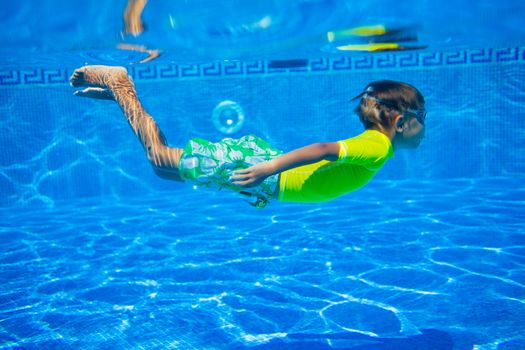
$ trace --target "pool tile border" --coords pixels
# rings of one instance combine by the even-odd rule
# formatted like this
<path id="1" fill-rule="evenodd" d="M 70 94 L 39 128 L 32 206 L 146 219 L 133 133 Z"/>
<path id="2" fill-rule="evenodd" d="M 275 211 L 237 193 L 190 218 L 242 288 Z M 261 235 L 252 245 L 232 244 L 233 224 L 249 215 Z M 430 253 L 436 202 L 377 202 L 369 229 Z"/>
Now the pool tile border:
<path id="1" fill-rule="evenodd" d="M 163 63 L 128 66 L 129 72 L 136 81 L 213 77 L 277 75 L 282 74 L 335 73 L 349 71 L 359 71 L 389 69 L 400 69 L 427 68 L 449 66 L 490 64 L 507 62 L 525 62 L 525 47 L 511 47 L 509 48 L 489 48 L 436 52 L 415 51 L 368 54 L 344 57 L 335 57 L 317 58 L 305 60 L 306 65 L 302 67 L 282 68 L 286 64 L 286 60 L 273 61 L 269 60 L 223 61 L 195 64 L 179 64 Z M 46 68 L 24 69 L 17 70 L 0 68 L 0 86 L 47 84 L 66 84 L 73 68 L 50 69 Z"/>

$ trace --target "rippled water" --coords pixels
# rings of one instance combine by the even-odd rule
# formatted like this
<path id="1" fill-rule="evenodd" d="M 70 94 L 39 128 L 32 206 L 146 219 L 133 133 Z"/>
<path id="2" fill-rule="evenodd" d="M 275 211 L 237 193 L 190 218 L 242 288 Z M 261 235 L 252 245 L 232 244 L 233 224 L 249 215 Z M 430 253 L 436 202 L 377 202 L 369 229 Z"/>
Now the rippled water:
<path id="1" fill-rule="evenodd" d="M 525 276 L 524 185 L 519 177 L 498 177 L 479 180 L 407 181 L 377 181 L 365 189 L 329 204 L 314 206 L 276 203 L 260 212 L 222 193 L 183 189 L 139 199 L 56 203 L 54 207 L 1 209 L 0 233 L 0 348 L 49 349 L 75 348 L 84 349 L 145 348 L 176 349 L 473 349 L 524 349 L 525 345 L 522 323 L 525 318 Z"/>
<path id="2" fill-rule="evenodd" d="M 375 1 L 293 0 L 149 2 L 143 16 L 147 29 L 139 38 L 122 36 L 123 2 L 20 1 L 7 3 L 0 17 L 0 211 L 0 349 L 341 349 L 364 350 L 525 349 L 525 186 L 523 181 L 524 27 L 525 6 L 519 1 L 502 2 L 461 0 L 445 6 L 442 1 Z M 245 115 L 245 122 L 234 138 L 253 132 L 286 151 L 312 142 L 348 138 L 362 129 L 346 102 L 372 80 L 391 79 L 411 82 L 425 93 L 429 112 L 427 138 L 417 153 L 401 152 L 367 187 L 325 205 L 275 203 L 259 212 L 229 193 L 198 190 L 156 178 L 116 105 L 74 97 L 66 79 L 73 69 L 85 64 L 124 64 L 134 76 L 141 100 L 163 129 L 172 145 L 182 146 L 191 136 L 217 140 L 229 133 L 213 125 L 213 109 L 230 100 L 242 108 L 216 118 L 229 126 Z M 409 29 L 427 49 L 382 55 L 339 52 L 327 42 L 327 31 L 384 23 L 390 29 Z M 143 45 L 163 51 L 158 59 L 143 65 L 130 64 L 144 59 L 144 52 L 115 49 L 121 43 Z M 277 72 L 281 62 L 310 68 Z M 254 64 L 266 73 L 253 75 L 249 67 Z"/>
<path id="3" fill-rule="evenodd" d="M 34 56 L 39 55 L 38 64 L 53 67 L 64 62 L 63 56 L 70 60 L 86 61 L 90 63 L 119 64 L 137 61 L 146 57 L 137 53 L 126 51 L 114 52 L 118 43 L 137 44 L 162 51 L 160 62 L 193 62 L 232 59 L 286 58 L 291 59 L 321 57 L 339 52 L 327 40 L 327 31 L 382 24 L 393 30 L 412 28 L 410 36 L 417 36 L 416 46 L 453 50 L 469 48 L 522 46 L 525 33 L 522 19 L 525 15 L 525 7 L 521 1 L 457 0 L 451 5 L 435 0 L 416 1 L 370 0 L 363 2 L 348 0 L 233 0 L 149 1 L 142 15 L 146 28 L 139 38 L 123 35 L 123 14 L 127 1 L 106 1 L 85 0 L 81 3 L 52 0 L 37 2 L 30 0 L 5 2 L 0 18 L 0 49 L 2 66 L 29 68 L 34 67 Z M 345 56 L 352 54 L 346 50 Z M 354 43 L 351 37 L 349 43 Z"/>

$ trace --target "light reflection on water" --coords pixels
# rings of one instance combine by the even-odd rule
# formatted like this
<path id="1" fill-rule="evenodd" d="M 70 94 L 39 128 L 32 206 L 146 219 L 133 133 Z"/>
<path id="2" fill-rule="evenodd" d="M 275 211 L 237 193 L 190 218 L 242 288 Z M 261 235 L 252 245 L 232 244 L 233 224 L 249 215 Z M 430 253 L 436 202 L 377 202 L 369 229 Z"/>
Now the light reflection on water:
<path id="1" fill-rule="evenodd" d="M 523 211 L 524 186 L 511 177 L 471 180 L 377 182 L 336 202 L 319 206 L 275 203 L 261 212 L 223 193 L 183 190 L 176 193 L 157 192 L 141 200 L 120 198 L 105 203 L 84 201 L 71 204 L 55 203 L 52 207 L 3 209 L 0 248 L 2 336 L 4 343 L 32 348 L 64 346 L 124 348 L 134 346 L 177 348 L 238 348 L 282 345 L 311 346 L 317 341 L 333 348 L 377 343 L 392 346 L 395 337 L 402 348 L 418 342 L 450 348 L 464 345 L 497 343 L 523 344 L 519 323 L 525 316 L 523 297 L 525 287 Z"/>

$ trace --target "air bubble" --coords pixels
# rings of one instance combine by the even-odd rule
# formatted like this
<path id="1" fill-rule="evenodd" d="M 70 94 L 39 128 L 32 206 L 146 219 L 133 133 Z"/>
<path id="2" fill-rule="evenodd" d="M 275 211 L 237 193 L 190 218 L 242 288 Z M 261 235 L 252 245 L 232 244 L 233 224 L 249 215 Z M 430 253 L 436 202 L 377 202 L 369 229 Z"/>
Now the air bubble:
<path id="1" fill-rule="evenodd" d="M 214 108 L 212 116 L 212 120 L 214 125 L 217 130 L 223 133 L 228 134 L 232 134 L 240 130 L 244 123 L 245 116 L 242 107 L 237 103 L 233 101 L 226 100 L 221 102 Z"/>

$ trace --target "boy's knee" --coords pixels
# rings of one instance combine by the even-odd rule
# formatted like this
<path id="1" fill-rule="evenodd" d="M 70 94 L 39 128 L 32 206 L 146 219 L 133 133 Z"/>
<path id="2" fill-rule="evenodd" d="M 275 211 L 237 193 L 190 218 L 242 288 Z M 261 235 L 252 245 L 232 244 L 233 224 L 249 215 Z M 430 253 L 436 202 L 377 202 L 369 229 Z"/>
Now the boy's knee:
<path id="1" fill-rule="evenodd" d="M 148 160 L 153 164 L 151 165 L 161 168 L 178 168 L 178 164 L 182 153 L 182 149 L 156 145 L 150 145 L 146 147 L 146 152 Z"/>
<path id="2" fill-rule="evenodd" d="M 148 159 L 154 168 L 158 167 L 162 167 L 161 156 L 160 151 L 159 153 L 158 147 L 151 146 L 147 146 L 146 150 L 146 154 Z"/>

